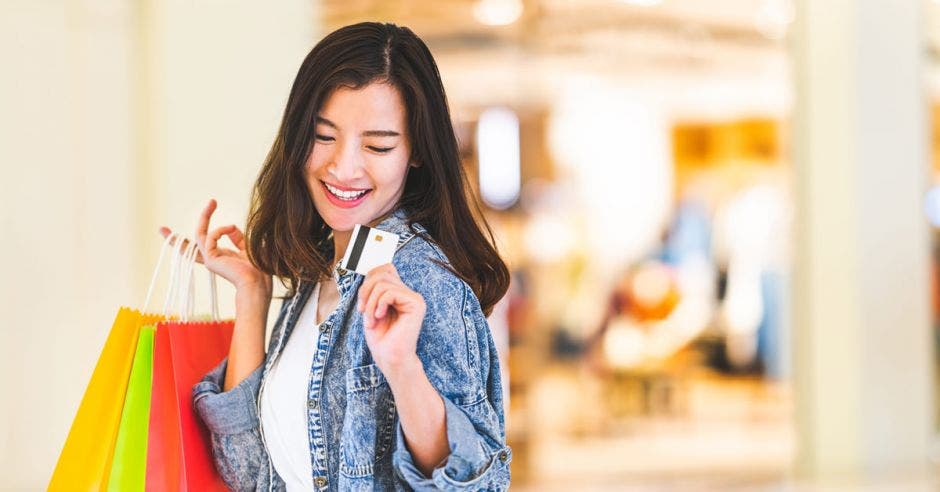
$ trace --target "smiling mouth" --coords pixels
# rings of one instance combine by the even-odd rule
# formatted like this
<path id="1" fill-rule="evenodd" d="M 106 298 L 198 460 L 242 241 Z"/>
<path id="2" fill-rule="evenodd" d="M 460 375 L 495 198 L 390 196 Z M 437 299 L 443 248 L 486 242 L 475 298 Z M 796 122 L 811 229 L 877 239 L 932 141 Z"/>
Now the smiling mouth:
<path id="1" fill-rule="evenodd" d="M 325 182 L 321 181 L 328 192 L 338 199 L 344 201 L 355 201 L 372 191 L 372 189 L 368 189 L 355 191 L 345 191 L 335 187 Z"/>

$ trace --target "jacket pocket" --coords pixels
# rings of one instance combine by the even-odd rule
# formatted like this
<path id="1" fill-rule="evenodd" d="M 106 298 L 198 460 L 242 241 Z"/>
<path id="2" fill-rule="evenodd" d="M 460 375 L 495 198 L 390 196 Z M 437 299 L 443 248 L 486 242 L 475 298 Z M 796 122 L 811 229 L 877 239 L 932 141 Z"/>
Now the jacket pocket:
<path id="1" fill-rule="evenodd" d="M 377 462 L 387 456 L 391 448 L 396 411 L 391 390 L 384 376 L 375 364 L 356 367 L 347 370 L 345 379 L 346 387 L 346 407 L 341 438 L 340 451 L 341 457 L 340 472 L 350 477 L 362 477 L 372 475 Z"/>

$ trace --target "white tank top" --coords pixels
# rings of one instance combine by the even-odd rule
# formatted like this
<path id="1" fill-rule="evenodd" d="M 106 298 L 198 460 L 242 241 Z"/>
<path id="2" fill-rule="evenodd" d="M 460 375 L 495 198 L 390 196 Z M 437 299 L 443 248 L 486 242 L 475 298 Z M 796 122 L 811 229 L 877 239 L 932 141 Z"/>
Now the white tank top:
<path id="1" fill-rule="evenodd" d="M 314 489 L 307 422 L 308 382 L 317 342 L 319 326 L 316 322 L 320 285 L 318 281 L 303 309 L 281 353 L 269 372 L 260 399 L 260 417 L 268 453 L 277 472 L 286 483 L 288 491 L 308 491 Z"/>

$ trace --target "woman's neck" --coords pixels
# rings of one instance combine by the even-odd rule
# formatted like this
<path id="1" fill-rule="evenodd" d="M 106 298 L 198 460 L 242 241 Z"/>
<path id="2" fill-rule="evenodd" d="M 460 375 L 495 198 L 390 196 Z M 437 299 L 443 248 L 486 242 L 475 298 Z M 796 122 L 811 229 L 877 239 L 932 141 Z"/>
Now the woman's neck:
<path id="1" fill-rule="evenodd" d="M 334 266 L 342 259 L 351 236 L 352 231 L 335 231 L 334 229 L 333 234 L 334 253 L 333 266 Z"/>

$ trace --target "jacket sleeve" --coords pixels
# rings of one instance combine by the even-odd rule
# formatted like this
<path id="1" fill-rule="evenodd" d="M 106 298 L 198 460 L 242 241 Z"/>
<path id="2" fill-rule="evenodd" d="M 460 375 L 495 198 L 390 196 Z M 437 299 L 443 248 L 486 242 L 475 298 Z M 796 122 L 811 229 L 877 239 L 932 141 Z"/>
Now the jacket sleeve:
<path id="1" fill-rule="evenodd" d="M 256 490 L 257 478 L 266 462 L 266 452 L 261 440 L 258 419 L 255 406 L 263 364 L 254 371 L 244 380 L 228 391 L 221 391 L 229 358 L 226 358 L 193 387 L 193 404 L 197 413 L 210 431 L 211 447 L 216 468 L 224 482 L 233 490 L 240 491 Z"/>
<path id="2" fill-rule="evenodd" d="M 260 385 L 264 362 L 239 384 L 227 391 L 222 391 L 227 367 L 228 356 L 192 387 L 192 400 L 195 411 L 209 430 L 214 464 L 224 482 L 234 491 L 247 491 L 259 489 L 267 483 L 267 454 L 261 438 L 256 404 Z M 271 338 L 273 342 L 282 323 L 287 302 L 283 302 Z"/>
<path id="3" fill-rule="evenodd" d="M 397 477 L 416 490 L 507 490 L 510 478 L 511 449 L 506 445 L 499 365 L 492 336 L 478 300 L 467 284 L 458 278 L 435 267 L 408 286 L 425 297 L 427 311 L 418 341 L 417 352 L 432 385 L 437 389 L 445 404 L 447 438 L 450 449 L 450 455 L 434 469 L 429 478 L 416 467 L 413 457 L 406 447 L 400 421 L 396 425 L 396 440 L 393 461 Z"/>

